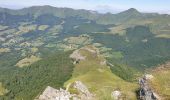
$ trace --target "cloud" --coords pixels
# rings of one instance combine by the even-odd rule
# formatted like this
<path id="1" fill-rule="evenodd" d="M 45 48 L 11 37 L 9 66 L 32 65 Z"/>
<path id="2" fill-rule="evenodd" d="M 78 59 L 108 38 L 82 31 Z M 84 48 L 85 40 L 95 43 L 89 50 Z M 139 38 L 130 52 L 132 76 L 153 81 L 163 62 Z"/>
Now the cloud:
<path id="1" fill-rule="evenodd" d="M 123 10 L 121 9 L 107 5 L 96 5 L 98 6 L 94 7 L 94 11 L 95 10 L 101 13 L 107 13 L 108 12 L 113 13 L 117 13 Z"/>

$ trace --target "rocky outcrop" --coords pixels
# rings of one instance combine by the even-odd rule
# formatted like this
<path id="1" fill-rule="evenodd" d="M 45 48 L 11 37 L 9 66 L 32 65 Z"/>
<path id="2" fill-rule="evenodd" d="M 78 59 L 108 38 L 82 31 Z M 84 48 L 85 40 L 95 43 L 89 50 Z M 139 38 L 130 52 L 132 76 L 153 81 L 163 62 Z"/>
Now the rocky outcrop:
<path id="1" fill-rule="evenodd" d="M 170 70 L 170 61 L 168 62 L 167 62 L 164 64 L 163 64 L 156 66 L 156 68 L 151 71 L 155 72 L 154 71 L 158 72 L 164 70 Z"/>
<path id="2" fill-rule="evenodd" d="M 139 93 L 139 99 L 142 100 L 160 100 L 159 96 L 155 93 L 154 92 L 149 85 L 148 81 L 152 79 L 154 77 L 151 75 L 148 74 L 144 75 L 144 77 L 140 78 L 139 81 L 140 88 Z"/>
<path id="3" fill-rule="evenodd" d="M 94 54 L 98 54 L 99 51 L 96 51 L 93 47 L 93 49 L 86 47 L 85 47 L 82 49 L 89 51 L 89 52 Z"/>
<path id="4" fill-rule="evenodd" d="M 120 100 L 121 98 L 121 92 L 117 90 L 116 90 L 112 92 L 111 95 L 113 99 L 114 100 Z"/>
<path id="5" fill-rule="evenodd" d="M 93 94 L 91 94 L 86 86 L 80 81 L 75 81 L 73 84 L 73 88 L 77 89 L 79 93 L 80 100 L 91 100 L 93 98 Z"/>
<path id="6" fill-rule="evenodd" d="M 108 61 L 104 60 L 102 61 L 100 61 L 100 65 L 106 65 L 106 62 Z"/>
<path id="7" fill-rule="evenodd" d="M 86 86 L 80 81 L 76 81 L 73 83 L 72 84 L 72 87 L 70 87 L 71 85 L 69 85 L 69 87 L 67 88 L 72 88 L 76 89 L 77 92 L 78 90 L 78 94 L 73 94 L 75 93 L 71 94 L 69 91 L 69 89 L 68 89 L 65 90 L 60 88 L 59 90 L 51 87 L 49 86 L 47 86 L 47 87 L 41 95 L 36 99 L 34 100 L 92 100 L 93 98 L 93 94 L 91 94 Z"/>
<path id="8" fill-rule="evenodd" d="M 74 60 L 74 61 L 73 65 L 74 64 L 80 63 L 78 62 L 86 59 L 86 56 L 83 56 L 80 52 L 80 50 L 85 50 L 91 53 L 94 57 L 98 56 L 99 52 L 100 51 L 95 48 L 96 47 L 91 47 L 85 46 L 87 47 L 83 47 L 79 49 L 74 51 L 70 56 L 70 58 Z"/>
<path id="9" fill-rule="evenodd" d="M 81 55 L 79 51 L 80 50 L 76 50 L 70 55 L 70 59 L 71 57 L 74 61 L 74 65 L 75 64 L 82 60 L 85 60 L 86 57 Z"/>
<path id="10" fill-rule="evenodd" d="M 70 58 L 77 60 L 85 60 L 85 57 L 80 54 L 79 51 L 80 50 L 75 50 L 70 56 Z"/>
<path id="11" fill-rule="evenodd" d="M 58 90 L 49 86 L 48 85 L 44 92 L 40 95 L 38 99 L 35 100 L 70 100 L 70 99 L 72 96 L 69 92 L 60 88 L 60 90 Z"/>

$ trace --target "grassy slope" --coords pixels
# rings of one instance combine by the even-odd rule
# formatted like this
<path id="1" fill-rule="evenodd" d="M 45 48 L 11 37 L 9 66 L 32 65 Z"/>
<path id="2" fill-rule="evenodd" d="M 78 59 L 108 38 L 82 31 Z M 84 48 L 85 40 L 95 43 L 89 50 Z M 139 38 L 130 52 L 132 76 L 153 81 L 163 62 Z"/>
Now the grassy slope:
<path id="1" fill-rule="evenodd" d="M 90 53 L 89 51 L 85 50 L 80 50 L 81 54 L 86 56 L 86 60 L 82 61 L 80 61 L 80 63 L 76 65 L 74 69 L 72 78 L 68 81 L 65 84 L 66 87 L 69 83 L 75 82 L 74 81 L 78 80 L 82 81 L 85 85 L 87 85 L 89 89 L 92 93 L 96 94 L 96 98 L 100 100 L 110 100 L 111 98 L 111 92 L 116 89 L 120 89 L 121 92 L 122 90 L 123 96 L 127 99 L 134 100 L 136 99 L 135 92 L 135 91 L 138 87 L 136 83 L 130 83 L 125 81 L 119 77 L 112 73 L 109 67 L 105 65 L 101 65 L 100 62 L 101 61 L 102 61 L 105 59 L 101 56 L 97 56 L 97 57 Z"/>
<path id="2" fill-rule="evenodd" d="M 168 68 L 162 68 L 160 69 L 159 67 L 155 69 L 155 70 L 151 72 L 154 77 L 151 81 L 150 83 L 153 89 L 162 97 L 164 98 L 162 99 L 169 100 L 170 98 L 170 76 L 169 78 L 170 74 L 170 67 L 169 69 L 170 65 Z"/>
<path id="3" fill-rule="evenodd" d="M 8 90 L 4 88 L 1 82 L 0 83 L 0 96 L 1 96 L 7 93 L 8 91 Z"/>
<path id="4" fill-rule="evenodd" d="M 31 55 L 31 56 L 23 59 L 19 61 L 16 65 L 17 66 L 21 68 L 24 67 L 28 66 L 40 60 L 42 58 L 37 57 L 33 55 Z"/>

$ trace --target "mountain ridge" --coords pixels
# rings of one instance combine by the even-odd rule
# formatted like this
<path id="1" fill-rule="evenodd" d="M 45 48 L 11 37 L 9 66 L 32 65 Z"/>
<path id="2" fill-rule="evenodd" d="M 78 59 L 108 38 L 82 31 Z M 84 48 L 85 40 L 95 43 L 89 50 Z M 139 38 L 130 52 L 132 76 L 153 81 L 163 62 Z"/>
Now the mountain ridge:
<path id="1" fill-rule="evenodd" d="M 97 11 L 93 10 L 81 9 L 77 9 L 66 7 L 56 7 L 48 5 L 44 5 L 42 6 L 34 6 L 26 7 L 19 9 L 14 9 L 2 7 L 0 7 L 0 12 L 5 11 L 22 11 L 23 10 L 24 11 L 30 9 L 38 9 L 36 10 L 41 9 L 58 9 L 63 10 L 61 9 L 65 10 L 63 9 L 68 10 L 83 11 L 93 12 L 94 14 L 94 12 L 101 15 L 106 15 L 101 13 L 100 13 Z M 116 13 L 114 14 L 109 12 L 105 14 L 108 14 L 109 13 L 113 15 L 122 13 L 127 12 L 134 12 L 146 14 L 153 14 L 164 15 L 166 14 L 161 14 L 153 12 L 154 13 L 150 13 L 140 12 L 136 9 L 134 8 L 129 8 L 129 9 L 122 11 L 118 13 Z M 169 15 L 168 13 L 167 15 Z"/>
<path id="2" fill-rule="evenodd" d="M 142 13 L 133 8 L 117 14 L 110 14 L 112 13 L 102 14 L 89 10 L 78 10 L 67 8 L 59 8 L 48 6 L 36 6 L 17 10 L 12 10 L 4 8 L 0 9 L 0 84 L 1 82 L 3 87 L 0 91 L 8 90 L 9 93 L 3 93 L 2 100 L 12 100 L 14 99 L 19 100 L 23 98 L 25 100 L 30 100 L 34 98 L 48 86 L 59 88 L 67 87 L 66 83 L 75 79 L 76 77 L 76 82 L 80 78 L 82 82 L 90 86 L 94 86 L 90 90 L 94 92 L 100 96 L 104 96 L 104 98 L 110 97 L 110 93 L 113 91 L 118 91 L 122 93 L 127 91 L 129 94 L 129 88 L 126 83 L 132 84 L 134 81 L 137 87 L 137 78 L 141 76 L 148 68 L 154 68 L 159 64 L 170 61 L 170 19 L 169 15 L 163 15 L 151 13 Z M 119 88 L 111 88 L 105 89 L 104 85 L 115 86 Z M 72 54 L 78 57 L 74 62 L 70 57 Z M 137 88 L 132 91 L 135 97 Z M 103 87 L 100 91 L 97 89 L 102 87 Z M 96 55 L 98 51 L 101 53 Z M 134 87 L 134 83 L 130 86 Z M 72 92 L 76 92 L 73 88 Z M 96 49 L 97 52 L 93 53 Z"/>
<path id="3" fill-rule="evenodd" d="M 168 18 L 166 17 L 170 18 L 170 15 L 166 14 L 152 13 L 146 13 L 140 12 L 134 8 L 131 8 L 129 9 L 116 14 L 109 13 L 103 14 L 96 11 L 90 10 L 81 9 L 77 9 L 62 7 L 55 7 L 47 5 L 43 6 L 34 6 L 20 9 L 14 10 L 6 8 L 0 8 L 0 13 L 7 13 L 13 15 L 31 15 L 35 18 L 37 18 L 39 16 L 47 14 L 45 15 L 51 15 L 62 18 L 75 17 L 80 17 L 84 19 L 93 20 L 100 24 L 120 24 L 124 22 L 129 22 L 129 20 L 141 20 L 152 19 L 150 20 L 157 18 Z"/>
<path id="4" fill-rule="evenodd" d="M 44 7 L 48 8 L 46 7 L 52 8 L 65 9 L 79 10 L 83 10 L 88 11 L 96 12 L 100 14 L 103 14 L 98 12 L 98 11 L 94 10 L 80 9 L 76 9 L 69 7 L 57 7 L 49 5 L 43 5 L 41 6 L 31 6 L 18 9 L 14 9 L 2 7 L 0 7 L 0 12 L 1 10 L 1 9 L 10 10 L 16 11 L 30 8 L 37 8 Z M 126 11 L 130 11 L 128 10 L 132 11 L 135 11 L 140 12 L 135 8 L 129 8 L 129 9 L 119 12 L 120 13 Z M 147 12 L 148 13 L 153 13 L 156 14 L 154 13 L 158 14 L 160 13 L 154 12 Z M 112 14 L 114 14 L 110 12 L 109 12 L 107 12 Z M 145 13 L 145 12 L 141 12 L 141 13 Z M 161 14 L 159 15 L 163 15 L 165 14 Z M 119 14 L 117 13 L 115 13 L 115 14 Z M 168 15 L 169 15 L 169 14 L 168 13 Z"/>

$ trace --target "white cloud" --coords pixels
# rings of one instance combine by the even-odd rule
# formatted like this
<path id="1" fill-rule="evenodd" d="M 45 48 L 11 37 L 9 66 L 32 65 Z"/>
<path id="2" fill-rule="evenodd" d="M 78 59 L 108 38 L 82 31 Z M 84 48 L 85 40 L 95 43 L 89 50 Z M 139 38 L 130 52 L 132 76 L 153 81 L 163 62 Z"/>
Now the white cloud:
<path id="1" fill-rule="evenodd" d="M 96 8 L 95 6 L 93 10 L 95 10 L 101 13 L 107 13 L 108 12 L 113 13 L 117 13 L 123 10 L 121 9 L 107 5 L 97 5 Z"/>

